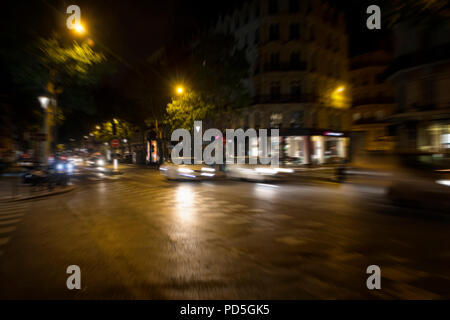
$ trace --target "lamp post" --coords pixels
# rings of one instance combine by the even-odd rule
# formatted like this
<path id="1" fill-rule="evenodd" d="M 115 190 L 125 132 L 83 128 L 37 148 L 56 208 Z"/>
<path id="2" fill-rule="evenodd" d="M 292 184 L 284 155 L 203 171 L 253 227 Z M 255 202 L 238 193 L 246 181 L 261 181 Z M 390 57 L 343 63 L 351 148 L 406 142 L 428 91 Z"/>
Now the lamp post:
<path id="1" fill-rule="evenodd" d="M 40 156 L 40 161 L 42 164 L 46 164 L 48 160 L 49 152 L 50 148 L 49 129 L 49 113 L 48 107 L 50 100 L 51 99 L 45 96 L 39 96 L 38 99 L 42 108 L 44 112 L 42 131 L 42 134 L 46 135 L 45 136 L 45 140 L 41 141 Z"/>

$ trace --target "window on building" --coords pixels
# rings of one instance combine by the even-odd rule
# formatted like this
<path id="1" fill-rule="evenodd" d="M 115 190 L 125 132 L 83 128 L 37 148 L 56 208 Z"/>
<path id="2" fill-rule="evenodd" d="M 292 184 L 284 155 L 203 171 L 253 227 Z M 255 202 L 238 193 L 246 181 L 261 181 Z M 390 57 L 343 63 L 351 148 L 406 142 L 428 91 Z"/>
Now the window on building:
<path id="1" fill-rule="evenodd" d="M 249 21 L 249 13 L 247 10 L 244 15 L 244 24 L 247 24 Z"/>
<path id="2" fill-rule="evenodd" d="M 333 76 L 335 67 L 335 65 L 331 60 L 328 64 L 327 73 L 330 77 Z"/>
<path id="3" fill-rule="evenodd" d="M 422 83 L 422 91 L 423 89 L 422 95 L 423 99 L 422 103 L 425 105 L 431 105 L 434 103 L 435 93 L 435 83 L 434 79 L 424 79 Z"/>
<path id="4" fill-rule="evenodd" d="M 290 83 L 292 84 L 291 85 L 290 90 L 291 98 L 296 101 L 300 101 L 299 100 L 301 96 L 301 88 L 300 81 L 294 81 Z"/>
<path id="5" fill-rule="evenodd" d="M 290 127 L 293 128 L 299 128 L 303 126 L 304 122 L 304 111 L 302 110 L 298 111 L 296 111 L 292 113 L 290 124 Z"/>
<path id="6" fill-rule="evenodd" d="M 315 39 L 315 28 L 312 24 L 310 27 L 309 39 L 310 41 L 314 41 Z"/>
<path id="7" fill-rule="evenodd" d="M 361 113 L 354 113 L 353 116 L 353 121 L 355 122 L 361 119 Z"/>
<path id="8" fill-rule="evenodd" d="M 290 0 L 289 3 L 289 12 L 292 13 L 298 13 L 299 11 L 299 0 Z"/>
<path id="9" fill-rule="evenodd" d="M 260 31 L 258 27 L 255 31 L 254 38 L 254 44 L 258 44 L 259 42 L 259 35 Z"/>
<path id="10" fill-rule="evenodd" d="M 313 72 L 317 71 L 317 59 L 315 55 L 313 55 L 311 56 L 310 65 L 310 70 Z"/>
<path id="11" fill-rule="evenodd" d="M 259 0 L 255 7 L 254 12 L 254 17 L 257 18 L 260 16 L 260 11 Z"/>
<path id="12" fill-rule="evenodd" d="M 276 81 L 271 83 L 270 91 L 270 95 L 272 100 L 279 100 L 281 93 L 280 82 Z"/>
<path id="13" fill-rule="evenodd" d="M 270 127 L 273 128 L 280 128 L 283 120 L 283 116 L 282 113 L 272 113 L 270 117 Z"/>
<path id="14" fill-rule="evenodd" d="M 269 30 L 269 40 L 271 41 L 275 41 L 279 40 L 280 36 L 279 31 L 279 25 L 277 24 L 271 24 Z"/>
<path id="15" fill-rule="evenodd" d="M 335 119 L 334 121 L 335 116 L 333 114 L 329 114 L 328 117 L 328 126 L 330 129 L 334 129 L 335 127 Z"/>
<path id="16" fill-rule="evenodd" d="M 299 68 L 300 66 L 300 53 L 298 52 L 292 52 L 290 56 L 290 67 L 295 70 Z"/>
<path id="17" fill-rule="evenodd" d="M 307 0 L 306 3 L 306 14 L 307 14 L 311 13 L 312 9 L 312 7 L 311 0 Z"/>
<path id="18" fill-rule="evenodd" d="M 292 40 L 298 40 L 300 37 L 300 25 L 297 23 L 293 23 L 295 24 L 290 24 L 289 33 L 289 39 Z"/>
<path id="19" fill-rule="evenodd" d="M 334 124 L 335 129 L 340 130 L 342 127 L 342 119 L 341 115 L 336 115 L 334 118 L 335 122 L 335 126 Z"/>
<path id="20" fill-rule="evenodd" d="M 255 112 L 254 117 L 254 124 L 255 128 L 259 128 L 261 125 L 260 121 L 261 123 L 261 121 L 259 112 Z"/>
<path id="21" fill-rule="evenodd" d="M 270 55 L 270 69 L 273 70 L 278 70 L 280 67 L 280 56 L 279 52 L 275 52 Z"/>
<path id="22" fill-rule="evenodd" d="M 329 35 L 327 37 L 327 43 L 326 45 L 327 49 L 332 49 L 333 47 L 333 42 L 332 37 L 333 36 Z"/>
<path id="23" fill-rule="evenodd" d="M 311 124 L 313 128 L 317 128 L 318 126 L 318 113 L 316 111 L 312 111 L 311 116 Z"/>
<path id="24" fill-rule="evenodd" d="M 384 118 L 384 111 L 382 110 L 378 110 L 376 113 L 376 117 L 379 121 L 380 120 Z"/>
<path id="25" fill-rule="evenodd" d="M 270 14 L 274 14 L 278 13 L 278 1 L 276 0 L 269 0 L 268 9 L 268 13 Z"/>

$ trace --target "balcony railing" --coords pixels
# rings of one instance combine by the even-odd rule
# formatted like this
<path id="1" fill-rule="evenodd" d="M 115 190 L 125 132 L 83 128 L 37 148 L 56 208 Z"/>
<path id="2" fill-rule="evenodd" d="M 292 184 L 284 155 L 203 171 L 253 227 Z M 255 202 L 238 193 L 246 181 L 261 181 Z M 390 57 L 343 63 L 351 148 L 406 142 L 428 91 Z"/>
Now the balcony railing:
<path id="1" fill-rule="evenodd" d="M 272 103 L 314 103 L 318 102 L 318 98 L 317 95 L 311 94 L 302 94 L 300 95 L 262 95 L 254 96 L 252 100 L 253 104 Z"/>
<path id="2" fill-rule="evenodd" d="M 353 106 L 357 106 L 371 104 L 391 104 L 395 103 L 395 101 L 393 97 L 389 97 L 379 96 L 380 97 L 364 98 L 363 98 L 355 100 L 352 101 Z"/>
<path id="3" fill-rule="evenodd" d="M 264 72 L 275 72 L 284 71 L 282 72 L 289 71 L 305 71 L 307 70 L 307 66 L 306 62 L 299 62 L 297 63 L 281 63 L 277 65 L 275 65 L 268 63 L 264 64 Z"/>

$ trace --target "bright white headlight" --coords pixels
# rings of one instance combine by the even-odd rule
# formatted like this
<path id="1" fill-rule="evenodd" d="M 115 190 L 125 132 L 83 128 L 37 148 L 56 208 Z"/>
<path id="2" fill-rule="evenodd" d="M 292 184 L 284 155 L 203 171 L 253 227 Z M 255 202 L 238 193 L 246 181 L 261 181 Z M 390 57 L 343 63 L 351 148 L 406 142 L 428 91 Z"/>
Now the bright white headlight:
<path id="1" fill-rule="evenodd" d="M 99 166 L 103 166 L 104 164 L 104 160 L 100 159 L 98 160 L 97 161 L 97 165 Z"/>
<path id="2" fill-rule="evenodd" d="M 178 168 L 178 171 L 184 173 L 190 173 L 194 172 L 193 170 L 186 168 Z"/>
<path id="3" fill-rule="evenodd" d="M 69 171 L 69 173 L 73 172 L 74 167 L 72 163 L 68 163 L 66 167 L 68 173 Z"/>
<path id="4" fill-rule="evenodd" d="M 202 167 L 201 171 L 210 172 L 215 172 L 215 169 L 213 168 L 206 167 Z"/>

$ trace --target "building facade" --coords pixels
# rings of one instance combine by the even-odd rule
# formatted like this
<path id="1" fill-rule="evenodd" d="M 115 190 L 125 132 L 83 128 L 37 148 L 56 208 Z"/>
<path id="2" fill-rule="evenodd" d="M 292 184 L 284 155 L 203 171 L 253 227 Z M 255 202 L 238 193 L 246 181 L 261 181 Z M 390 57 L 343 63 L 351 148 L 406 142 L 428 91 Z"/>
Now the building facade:
<path id="1" fill-rule="evenodd" d="M 395 112 L 390 118 L 391 122 L 396 125 L 396 133 L 398 141 L 398 152 L 412 154 L 419 154 L 423 156 L 430 155 L 434 158 L 439 157 L 444 158 L 449 156 L 450 151 L 450 29 L 448 25 L 426 28 L 420 28 L 408 22 L 403 22 L 397 26 L 395 31 L 396 47 L 395 60 L 387 72 L 388 78 L 395 86 L 396 92 L 397 106 Z"/>
<path id="2" fill-rule="evenodd" d="M 348 158 L 349 134 L 351 119 L 349 111 L 350 99 L 348 92 L 348 38 L 346 33 L 343 15 L 325 1 L 299 0 L 255 0 L 246 2 L 232 13 L 220 18 L 215 28 L 216 33 L 234 34 L 239 48 L 245 48 L 250 66 L 250 77 L 245 82 L 252 97 L 252 105 L 239 111 L 232 125 L 239 128 L 279 128 L 281 135 L 279 149 L 281 159 L 300 164 L 320 164 Z"/>
<path id="3" fill-rule="evenodd" d="M 390 153 L 394 151 L 395 147 L 395 139 L 392 124 L 387 120 L 395 111 L 395 92 L 393 84 L 387 81 L 382 76 L 392 61 L 392 54 L 386 51 L 380 50 L 378 51 L 370 52 L 351 58 L 350 75 L 352 102 L 351 112 L 352 116 L 352 160 L 357 163 L 368 161 L 375 153 Z"/>

